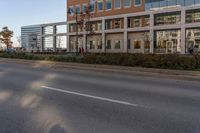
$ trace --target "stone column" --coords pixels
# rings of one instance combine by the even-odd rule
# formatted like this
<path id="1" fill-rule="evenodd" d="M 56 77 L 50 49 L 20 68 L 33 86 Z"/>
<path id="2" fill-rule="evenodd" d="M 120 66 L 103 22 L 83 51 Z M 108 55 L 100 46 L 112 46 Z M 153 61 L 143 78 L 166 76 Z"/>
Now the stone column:
<path id="1" fill-rule="evenodd" d="M 105 32 L 103 32 L 102 35 L 102 52 L 104 52 L 105 54 L 106 50 L 106 45 L 105 36 Z"/>
<path id="2" fill-rule="evenodd" d="M 40 36 L 39 34 L 40 42 L 40 51 L 44 51 L 43 36 L 43 27 L 41 25 L 40 29 L 41 27 L 40 32 Z"/>
<path id="3" fill-rule="evenodd" d="M 123 52 L 126 53 L 128 52 L 128 46 L 127 48 L 128 44 L 128 30 L 127 32 L 128 28 L 128 19 L 126 15 L 124 18 L 124 30 L 125 28 L 124 35 L 124 41 Z"/>
<path id="4" fill-rule="evenodd" d="M 150 53 L 154 53 L 154 15 L 152 12 L 150 15 Z"/>
<path id="5" fill-rule="evenodd" d="M 106 41 L 105 28 L 105 19 L 102 19 L 102 50 L 105 54 L 106 50 Z"/>
<path id="6" fill-rule="evenodd" d="M 70 37 L 68 33 L 67 36 L 67 41 L 66 39 L 67 43 L 67 52 L 71 52 L 70 39 Z"/>
<path id="7" fill-rule="evenodd" d="M 56 51 L 56 25 L 53 25 L 53 50 Z"/>
<path id="8" fill-rule="evenodd" d="M 186 18 L 185 20 L 186 16 L 186 13 L 185 9 L 182 9 L 181 12 L 181 54 L 186 54 L 186 31 L 185 26 Z"/>
<path id="9" fill-rule="evenodd" d="M 86 39 L 87 41 L 86 36 L 86 32 L 84 30 L 83 35 L 83 46 L 82 46 L 85 50 L 86 52 L 86 47 L 87 49 L 87 53 L 88 51 L 88 47 L 85 46 L 87 45 Z"/>

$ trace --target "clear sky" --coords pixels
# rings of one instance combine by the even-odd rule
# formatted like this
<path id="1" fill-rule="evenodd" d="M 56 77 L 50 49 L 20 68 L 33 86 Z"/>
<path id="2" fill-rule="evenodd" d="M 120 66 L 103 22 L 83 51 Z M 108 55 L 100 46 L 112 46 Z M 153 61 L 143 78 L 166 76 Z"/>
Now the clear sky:
<path id="1" fill-rule="evenodd" d="M 20 34 L 20 27 L 23 26 L 36 24 L 45 23 L 58 22 L 67 20 L 66 19 L 66 0 L 0 0 L 0 29 L 4 26 L 8 26 L 10 29 L 14 31 L 14 36 L 13 40 L 15 44 L 16 42 L 16 37 L 21 35 Z"/>

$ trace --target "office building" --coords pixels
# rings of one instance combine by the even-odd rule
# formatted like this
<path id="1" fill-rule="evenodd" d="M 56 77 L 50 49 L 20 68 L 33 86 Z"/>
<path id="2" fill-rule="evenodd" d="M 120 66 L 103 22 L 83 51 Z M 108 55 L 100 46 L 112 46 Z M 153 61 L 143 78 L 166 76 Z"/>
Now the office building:
<path id="1" fill-rule="evenodd" d="M 67 0 L 67 8 L 68 12 L 67 17 L 67 21 L 68 29 L 67 38 L 68 51 L 72 52 L 77 50 L 77 48 L 82 47 L 86 49 L 86 47 L 88 52 L 109 52 L 116 53 L 114 52 L 129 53 L 163 53 L 161 54 L 170 53 L 176 53 L 185 54 L 189 53 L 189 49 L 194 48 L 200 51 L 200 0 Z M 84 13 L 87 5 L 90 5 L 90 9 L 92 14 L 93 14 L 90 20 L 92 25 L 93 30 L 95 34 L 91 35 L 87 35 L 87 33 L 84 28 L 78 27 L 78 43 L 76 36 L 77 36 L 76 29 L 76 22 L 75 18 L 76 14 Z"/>
<path id="2" fill-rule="evenodd" d="M 67 50 L 67 29 L 66 22 L 58 22 L 58 23 L 40 24 L 39 25 L 25 26 L 21 27 L 21 41 L 22 47 L 26 48 L 26 51 L 30 52 L 32 51 L 36 52 L 37 51 L 52 51 Z"/>

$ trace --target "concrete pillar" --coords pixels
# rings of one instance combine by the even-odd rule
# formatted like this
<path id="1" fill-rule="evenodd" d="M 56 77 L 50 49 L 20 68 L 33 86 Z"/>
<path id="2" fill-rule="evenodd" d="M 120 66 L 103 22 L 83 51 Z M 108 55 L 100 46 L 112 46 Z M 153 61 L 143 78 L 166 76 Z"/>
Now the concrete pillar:
<path id="1" fill-rule="evenodd" d="M 86 40 L 87 42 L 86 36 L 86 32 L 84 32 L 83 37 L 83 46 L 82 46 L 85 50 L 86 52 L 86 47 L 88 52 L 88 47 L 86 46 L 87 44 Z"/>
<path id="2" fill-rule="evenodd" d="M 105 28 L 105 19 L 102 19 L 102 50 L 105 54 L 106 50 L 106 41 Z"/>
<path id="3" fill-rule="evenodd" d="M 71 52 L 70 39 L 70 37 L 67 33 L 67 52 Z"/>
<path id="4" fill-rule="evenodd" d="M 67 52 L 71 52 L 71 46 L 70 41 L 70 37 L 69 32 L 70 34 L 69 29 L 69 24 L 68 22 L 66 27 L 67 29 L 66 28 L 67 33 L 67 37 L 66 42 L 67 40 Z"/>
<path id="5" fill-rule="evenodd" d="M 102 50 L 105 54 L 106 50 L 106 38 L 105 40 L 106 36 L 105 38 L 105 32 L 103 32 L 102 35 Z"/>
<path id="6" fill-rule="evenodd" d="M 56 33 L 56 25 L 53 25 L 53 50 L 56 51 L 56 35 L 55 37 Z"/>
<path id="7" fill-rule="evenodd" d="M 126 15 L 124 18 L 124 30 L 125 28 L 124 35 L 124 41 L 123 52 L 126 53 L 128 52 L 128 46 L 127 48 L 128 44 L 128 30 L 127 32 L 128 26 L 128 19 Z"/>
<path id="8" fill-rule="evenodd" d="M 186 12 L 183 8 L 183 10 L 181 10 L 181 54 L 186 54 L 186 31 L 185 26 L 186 18 L 185 20 L 186 16 Z"/>
<path id="9" fill-rule="evenodd" d="M 154 15 L 152 12 L 150 15 L 150 53 L 154 53 Z"/>
<path id="10" fill-rule="evenodd" d="M 43 27 L 41 25 L 40 33 L 39 38 L 40 36 L 40 43 L 39 41 L 40 45 L 39 48 L 40 46 L 40 51 L 44 51 L 43 36 Z"/>

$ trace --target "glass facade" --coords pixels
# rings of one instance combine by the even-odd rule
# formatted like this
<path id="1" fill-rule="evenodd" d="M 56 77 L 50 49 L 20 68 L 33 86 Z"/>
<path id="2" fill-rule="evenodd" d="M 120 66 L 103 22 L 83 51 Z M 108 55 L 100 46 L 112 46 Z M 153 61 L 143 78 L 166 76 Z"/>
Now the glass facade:
<path id="1" fill-rule="evenodd" d="M 114 40 L 114 49 L 120 49 L 121 47 L 121 40 Z"/>
<path id="2" fill-rule="evenodd" d="M 145 9 L 147 10 L 160 9 L 164 8 L 168 8 L 176 6 L 190 6 L 200 4 L 200 0 L 145 0 Z"/>
<path id="3" fill-rule="evenodd" d="M 76 32 L 76 24 L 69 24 L 69 32 Z M 83 27 L 82 29 L 79 25 L 78 28 L 78 32 L 82 32 L 83 31 Z"/>
<path id="4" fill-rule="evenodd" d="M 192 54 L 194 52 L 200 52 L 200 29 L 198 28 L 196 29 L 187 29 L 186 32 L 186 53 L 188 53 Z"/>
<path id="5" fill-rule="evenodd" d="M 71 38 L 70 36 L 70 46 L 71 52 L 78 52 L 78 49 L 83 47 L 83 37 L 81 36 L 78 37 L 78 45 L 76 42 L 76 36 L 72 36 Z"/>
<path id="6" fill-rule="evenodd" d="M 22 47 L 26 48 L 30 46 L 29 43 L 30 43 L 29 40 L 29 35 L 33 34 L 37 34 L 38 36 L 37 45 L 41 47 L 40 41 L 41 31 L 41 27 L 39 26 L 31 26 L 27 27 L 22 27 L 21 30 L 21 43 Z"/>
<path id="7" fill-rule="evenodd" d="M 155 16 L 154 25 L 157 25 L 155 26 L 159 25 L 163 25 L 176 24 L 180 24 L 181 22 L 181 13 L 179 12 L 173 12 L 175 13 L 170 13 L 160 14 L 156 14 Z"/>
<path id="8" fill-rule="evenodd" d="M 124 28 L 124 19 L 122 18 L 117 18 L 119 19 L 106 20 L 106 26 L 105 24 L 106 28 L 105 26 L 106 30 L 113 29 L 120 29 Z"/>
<path id="9" fill-rule="evenodd" d="M 134 33 L 129 33 L 128 36 L 128 50 L 129 52 L 138 53 L 149 53 L 150 51 L 150 41 L 149 32 L 132 32 Z"/>
<path id="10" fill-rule="evenodd" d="M 92 30 L 93 31 L 101 31 L 102 29 L 102 22 L 100 21 L 93 21 L 92 23 L 91 21 L 91 25 L 90 23 Z"/>
<path id="11" fill-rule="evenodd" d="M 200 22 L 200 9 L 196 10 L 194 10 L 186 11 L 186 23 L 191 23 Z"/>
<path id="12" fill-rule="evenodd" d="M 47 27 L 43 27 L 43 34 L 53 34 L 53 26 L 45 26 Z"/>
<path id="13" fill-rule="evenodd" d="M 106 49 L 111 49 L 111 40 L 106 40 Z"/>
<path id="14" fill-rule="evenodd" d="M 148 15 L 144 16 L 142 16 L 132 17 L 128 18 L 128 28 L 134 28 L 141 27 L 145 27 L 150 25 L 150 16 Z"/>
<path id="15" fill-rule="evenodd" d="M 156 39 L 155 48 L 155 52 L 158 53 L 180 53 L 181 51 L 181 34 L 180 30 L 168 30 L 166 31 L 156 31 L 155 34 Z"/>
<path id="16" fill-rule="evenodd" d="M 56 47 L 57 51 L 62 50 L 67 48 L 67 42 L 66 38 L 67 40 L 66 36 L 56 36 Z"/>
<path id="17" fill-rule="evenodd" d="M 43 39 L 42 42 L 43 40 L 44 50 L 50 51 L 53 51 L 53 36 L 46 36 L 48 37 L 43 37 Z"/>
<path id="18" fill-rule="evenodd" d="M 66 25 L 57 25 L 56 28 L 56 32 L 57 34 L 62 33 L 67 33 L 67 29 Z"/>

